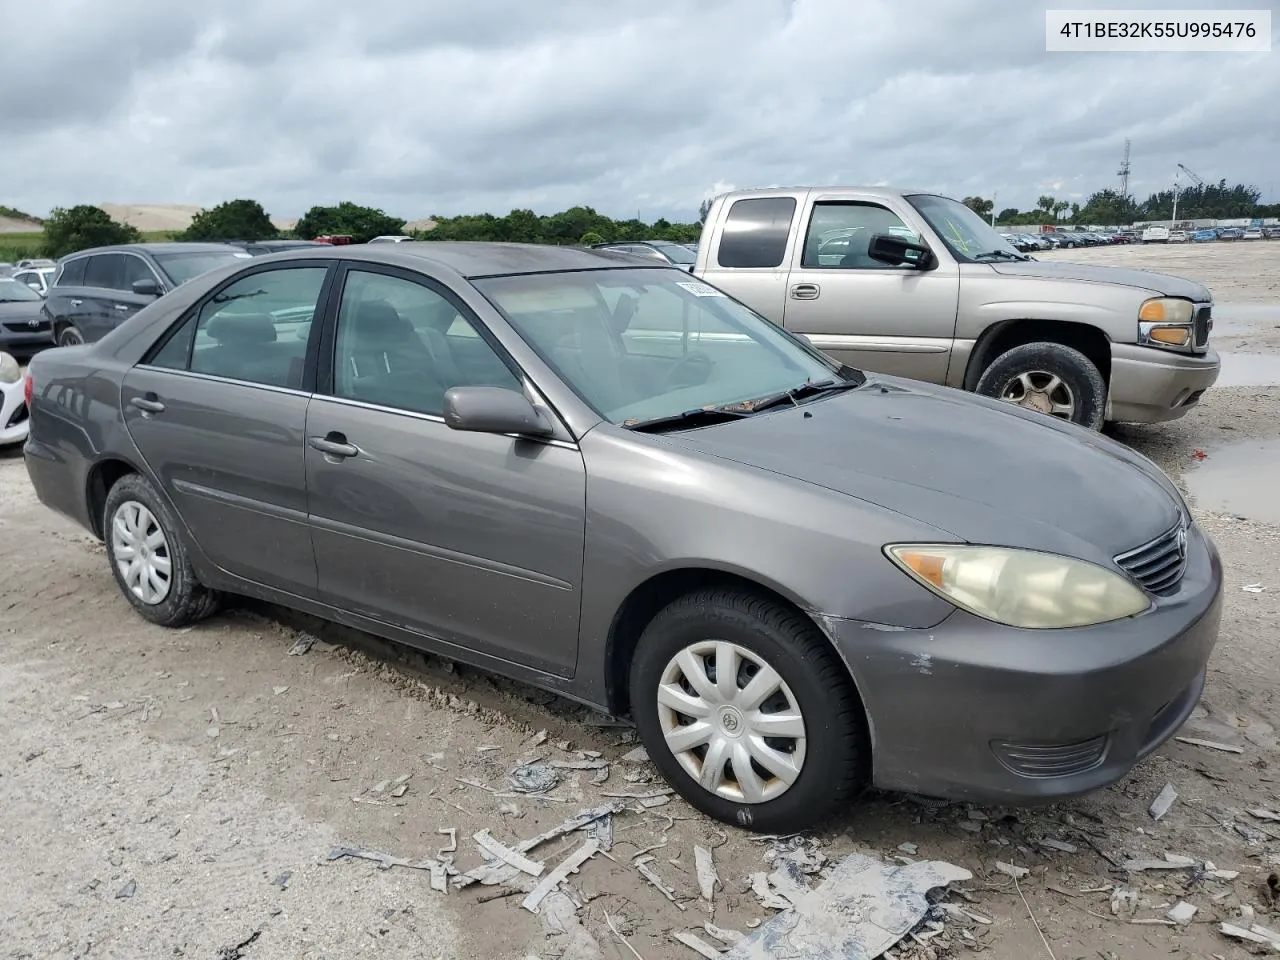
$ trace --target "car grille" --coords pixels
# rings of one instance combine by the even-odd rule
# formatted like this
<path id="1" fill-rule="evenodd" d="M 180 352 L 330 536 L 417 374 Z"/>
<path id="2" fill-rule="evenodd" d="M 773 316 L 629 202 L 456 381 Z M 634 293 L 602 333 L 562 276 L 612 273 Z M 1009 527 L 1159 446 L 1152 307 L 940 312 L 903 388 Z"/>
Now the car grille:
<path id="1" fill-rule="evenodd" d="M 1195 349 L 1202 349 L 1206 347 L 1212 327 L 1211 306 L 1202 306 L 1197 309 L 1194 315 L 1194 321 L 1193 344 Z"/>
<path id="2" fill-rule="evenodd" d="M 1108 742 L 1106 734 L 1083 741 L 1064 744 L 1023 744 L 1007 742 L 996 742 L 991 745 L 998 760 L 1011 771 L 1021 776 L 1032 778 L 1046 778 L 1070 776 L 1086 772 L 1100 764 L 1104 758 Z"/>
<path id="3" fill-rule="evenodd" d="M 1140 547 L 1115 557 L 1115 562 L 1151 593 L 1166 593 L 1176 586 L 1184 574 L 1187 560 L 1186 537 L 1186 524 L 1181 520 L 1177 525 L 1158 538 Z"/>
<path id="4" fill-rule="evenodd" d="M 6 331 L 17 334 L 31 334 L 50 331 L 49 321 L 40 321 L 33 325 L 26 321 L 20 322 L 15 322 L 5 323 L 4 327 Z"/>

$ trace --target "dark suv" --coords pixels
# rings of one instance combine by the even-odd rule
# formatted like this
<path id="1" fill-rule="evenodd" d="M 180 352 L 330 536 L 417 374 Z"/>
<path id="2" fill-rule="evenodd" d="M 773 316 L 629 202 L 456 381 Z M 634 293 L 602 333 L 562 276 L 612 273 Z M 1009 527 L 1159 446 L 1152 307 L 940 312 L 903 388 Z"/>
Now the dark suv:
<path id="1" fill-rule="evenodd" d="M 69 255 L 60 260 L 42 312 L 51 323 L 57 345 L 63 346 L 96 341 L 158 297 L 195 277 L 212 270 L 253 256 L 242 248 L 222 243 L 182 243 L 174 242 L 124 245 L 94 248 Z"/>

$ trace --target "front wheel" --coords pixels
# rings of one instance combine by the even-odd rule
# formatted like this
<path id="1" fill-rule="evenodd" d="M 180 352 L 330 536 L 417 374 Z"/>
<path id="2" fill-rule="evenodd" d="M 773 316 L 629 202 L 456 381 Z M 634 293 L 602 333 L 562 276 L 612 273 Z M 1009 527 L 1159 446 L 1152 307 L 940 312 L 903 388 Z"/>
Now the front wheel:
<path id="1" fill-rule="evenodd" d="M 63 347 L 84 344 L 85 340 L 83 334 L 73 325 L 67 325 L 60 330 L 57 336 L 57 345 Z"/>
<path id="2" fill-rule="evenodd" d="M 1012 348 L 999 356 L 982 374 L 975 389 L 978 394 L 1006 401 L 1030 410 L 1067 420 L 1094 430 L 1100 430 L 1105 418 L 1107 387 L 1097 366 L 1079 351 L 1059 343 L 1034 342 Z"/>
<path id="3" fill-rule="evenodd" d="M 825 639 L 802 615 L 765 598 L 729 590 L 703 590 L 681 597 L 657 614 L 645 629 L 630 668 L 631 710 L 648 754 L 672 786 L 699 810 L 721 821 L 761 832 L 790 833 L 814 827 L 848 803 L 864 784 L 869 739 L 863 710 L 844 666 Z"/>

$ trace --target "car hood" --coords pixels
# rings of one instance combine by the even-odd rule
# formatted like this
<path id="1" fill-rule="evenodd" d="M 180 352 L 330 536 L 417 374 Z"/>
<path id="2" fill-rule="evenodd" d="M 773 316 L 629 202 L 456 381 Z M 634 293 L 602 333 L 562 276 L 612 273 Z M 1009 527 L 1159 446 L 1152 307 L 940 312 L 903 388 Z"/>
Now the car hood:
<path id="1" fill-rule="evenodd" d="M 1105 283 L 1145 289 L 1166 296 L 1186 298 L 1195 301 L 1206 302 L 1211 300 L 1211 294 L 1205 286 L 1187 279 L 1140 270 L 1088 265 L 1075 263 L 1037 260 L 993 263 L 992 268 L 1001 275 Z"/>
<path id="2" fill-rule="evenodd" d="M 41 318 L 41 311 L 44 301 L 0 302 L 0 322 L 22 321 Z"/>
<path id="3" fill-rule="evenodd" d="M 1153 539 L 1174 526 L 1182 512 L 1181 496 L 1155 464 L 1104 436 L 996 401 L 941 387 L 876 376 L 857 390 L 719 425 L 668 435 L 669 439 L 696 452 L 742 463 L 852 496 L 915 519 L 966 541 L 1041 550 L 1102 562 Z"/>

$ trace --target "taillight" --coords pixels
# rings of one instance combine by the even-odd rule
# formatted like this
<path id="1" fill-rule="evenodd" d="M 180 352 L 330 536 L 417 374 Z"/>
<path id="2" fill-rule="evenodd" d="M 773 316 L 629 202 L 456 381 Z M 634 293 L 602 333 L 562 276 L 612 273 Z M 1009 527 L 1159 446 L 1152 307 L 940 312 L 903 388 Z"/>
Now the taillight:
<path id="1" fill-rule="evenodd" d="M 31 373 L 27 372 L 24 379 L 24 400 L 27 407 L 30 408 L 33 396 L 33 379 Z"/>

